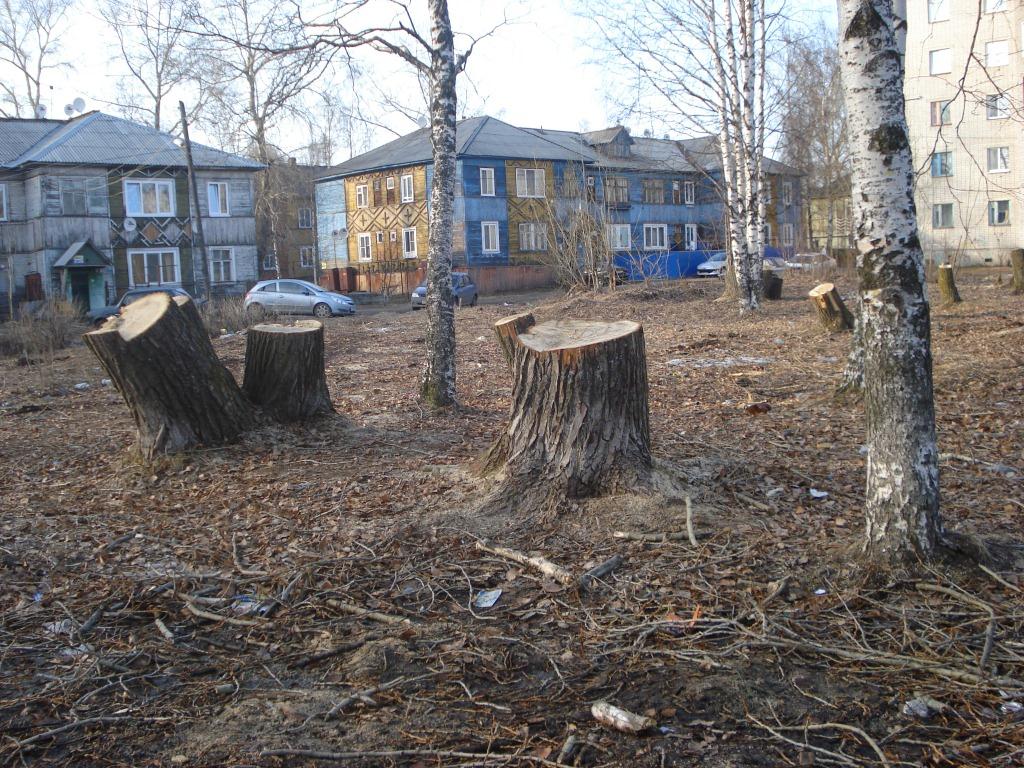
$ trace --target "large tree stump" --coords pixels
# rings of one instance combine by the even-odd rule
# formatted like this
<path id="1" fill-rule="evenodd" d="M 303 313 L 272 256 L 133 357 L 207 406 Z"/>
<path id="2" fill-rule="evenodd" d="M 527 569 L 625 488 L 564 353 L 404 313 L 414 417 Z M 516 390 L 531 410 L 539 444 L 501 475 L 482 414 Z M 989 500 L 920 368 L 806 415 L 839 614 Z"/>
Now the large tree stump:
<path id="1" fill-rule="evenodd" d="M 632 321 L 603 322 L 553 321 L 536 325 L 530 313 L 510 317 L 496 323 L 496 333 L 508 359 L 513 379 L 512 402 L 507 430 L 482 460 L 483 474 L 504 470 L 504 477 L 497 495 L 508 505 L 525 512 L 553 499 L 586 497 L 642 485 L 649 475 L 651 467 L 648 407 L 648 384 L 643 327 Z"/>
<path id="2" fill-rule="evenodd" d="M 1012 269 L 1012 293 L 1017 295 L 1024 294 L 1024 249 L 1014 249 L 1010 254 Z"/>
<path id="3" fill-rule="evenodd" d="M 261 324 L 250 327 L 247 337 L 243 391 L 250 400 L 278 421 L 287 422 L 302 420 L 333 411 L 326 381 L 324 358 L 324 327 L 319 321 L 302 321 L 292 326 L 276 324 Z"/>
<path id="4" fill-rule="evenodd" d="M 241 393 L 231 373 L 217 358 L 194 303 L 186 297 L 172 298 L 165 293 L 153 293 L 127 306 L 122 315 L 111 319 L 100 329 L 84 334 L 84 341 L 97 356 L 131 411 L 137 428 L 137 449 L 147 461 L 158 454 L 179 452 L 199 445 L 215 445 L 230 442 L 254 424 L 254 411 Z"/>
<path id="5" fill-rule="evenodd" d="M 952 265 L 945 264 L 938 267 L 937 276 L 937 280 L 940 296 L 944 304 L 954 303 L 958 303 L 962 301 L 954 280 L 954 274 Z"/>
<path id="6" fill-rule="evenodd" d="M 831 332 L 840 332 L 853 329 L 854 325 L 854 319 L 833 283 L 826 282 L 818 285 L 810 291 L 808 295 L 817 312 L 820 321 L 825 329 Z"/>

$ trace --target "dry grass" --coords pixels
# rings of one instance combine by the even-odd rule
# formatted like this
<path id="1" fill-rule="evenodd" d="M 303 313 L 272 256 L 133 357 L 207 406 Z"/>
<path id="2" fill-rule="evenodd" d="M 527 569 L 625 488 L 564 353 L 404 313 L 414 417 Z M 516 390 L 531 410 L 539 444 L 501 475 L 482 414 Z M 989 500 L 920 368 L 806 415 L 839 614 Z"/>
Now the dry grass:
<path id="1" fill-rule="evenodd" d="M 52 299 L 45 302 L 34 312 L 30 312 L 0 328 L 0 354 L 7 356 L 17 356 L 25 361 L 51 358 L 56 351 L 66 348 L 84 331 L 86 324 L 85 317 L 78 305 L 63 299 Z"/>
<path id="2" fill-rule="evenodd" d="M 244 296 L 233 297 L 213 298 L 200 307 L 200 313 L 209 334 L 215 337 L 229 333 L 236 333 L 245 329 L 255 322 L 261 322 L 267 318 L 265 313 L 258 317 L 247 311 L 244 305 Z"/>

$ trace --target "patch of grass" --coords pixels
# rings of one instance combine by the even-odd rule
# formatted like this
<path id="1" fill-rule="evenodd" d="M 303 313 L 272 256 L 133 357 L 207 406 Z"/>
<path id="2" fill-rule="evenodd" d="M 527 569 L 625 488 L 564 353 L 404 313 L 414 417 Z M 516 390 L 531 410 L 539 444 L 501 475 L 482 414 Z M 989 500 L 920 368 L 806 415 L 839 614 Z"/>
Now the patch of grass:
<path id="1" fill-rule="evenodd" d="M 265 321 L 270 316 L 265 311 L 258 315 L 251 312 L 244 307 L 244 296 L 212 298 L 200 307 L 200 313 L 209 334 L 215 337 L 227 333 L 236 333 L 246 329 L 252 324 Z"/>
<path id="2" fill-rule="evenodd" d="M 56 298 L 45 301 L 33 311 L 24 313 L 21 317 L 0 327 L 0 354 L 19 357 L 27 361 L 41 358 L 52 357 L 53 353 L 70 345 L 86 328 L 86 318 L 78 305 L 63 298 Z"/>

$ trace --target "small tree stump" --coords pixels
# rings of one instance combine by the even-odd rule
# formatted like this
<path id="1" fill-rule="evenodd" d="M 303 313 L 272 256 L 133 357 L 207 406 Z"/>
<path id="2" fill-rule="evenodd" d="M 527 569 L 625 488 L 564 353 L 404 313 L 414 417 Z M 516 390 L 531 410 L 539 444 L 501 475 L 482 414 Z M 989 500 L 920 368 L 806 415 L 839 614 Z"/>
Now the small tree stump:
<path id="1" fill-rule="evenodd" d="M 651 464 L 648 409 L 648 386 L 643 327 L 632 321 L 603 322 L 551 321 L 536 326 L 530 313 L 504 319 L 495 325 L 499 341 L 509 358 L 513 379 L 512 401 L 507 429 L 481 462 L 484 474 L 504 470 L 505 476 L 498 494 L 509 505 L 523 512 L 553 499 L 586 497 L 642 484 L 650 474 Z"/>
<path id="2" fill-rule="evenodd" d="M 1024 294 L 1024 249 L 1014 249 L 1010 254 L 1012 269 L 1012 293 L 1016 295 Z"/>
<path id="3" fill-rule="evenodd" d="M 254 412 L 241 393 L 231 373 L 217 358 L 194 303 L 186 297 L 172 297 L 163 293 L 152 293 L 127 306 L 120 317 L 112 318 L 100 329 L 84 334 L 85 343 L 97 356 L 131 411 L 137 428 L 137 449 L 147 461 L 159 454 L 180 452 L 196 446 L 229 443 L 254 424 Z"/>
<path id="4" fill-rule="evenodd" d="M 808 295 L 817 312 L 819 319 L 826 330 L 833 332 L 840 332 L 853 329 L 854 325 L 854 320 L 853 316 L 846 306 L 834 284 L 826 282 L 818 285 L 810 291 Z"/>
<path id="5" fill-rule="evenodd" d="M 958 303 L 962 301 L 954 280 L 954 274 L 952 265 L 945 264 L 939 266 L 937 274 L 937 281 L 940 295 L 944 304 L 954 303 Z"/>
<path id="6" fill-rule="evenodd" d="M 333 411 L 325 376 L 323 325 L 317 321 L 301 321 L 292 326 L 276 324 L 262 324 L 251 327 L 247 335 L 243 391 L 250 401 L 261 408 L 277 421 L 288 422 L 303 420 Z"/>
<path id="7" fill-rule="evenodd" d="M 773 270 L 765 270 L 762 274 L 763 293 L 765 300 L 781 300 L 782 296 L 783 282 L 783 278 Z"/>

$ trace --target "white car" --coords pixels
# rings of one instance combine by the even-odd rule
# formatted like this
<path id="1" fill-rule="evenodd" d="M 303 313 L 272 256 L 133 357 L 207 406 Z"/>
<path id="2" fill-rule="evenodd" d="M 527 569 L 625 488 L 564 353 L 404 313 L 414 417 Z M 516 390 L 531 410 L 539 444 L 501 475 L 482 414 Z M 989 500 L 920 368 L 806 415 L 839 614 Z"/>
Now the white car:
<path id="1" fill-rule="evenodd" d="M 308 281 L 293 279 L 291 280 L 268 280 L 257 283 L 246 295 L 244 305 L 247 310 L 268 312 L 280 314 L 311 314 L 318 318 L 326 318 L 335 315 L 353 315 L 356 310 L 355 305 L 351 298 L 342 294 L 329 291 Z"/>
<path id="2" fill-rule="evenodd" d="M 788 268 L 799 270 L 809 270 L 817 268 L 829 269 L 833 269 L 837 267 L 837 262 L 835 258 L 831 258 L 824 254 L 814 253 L 798 253 L 786 259 L 786 264 Z"/>
<path id="3" fill-rule="evenodd" d="M 711 254 L 708 259 L 697 266 L 697 277 L 723 277 L 726 270 L 726 251 L 718 251 Z"/>

